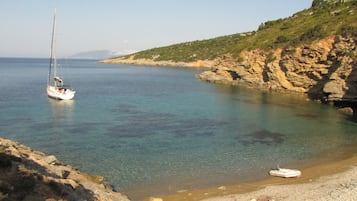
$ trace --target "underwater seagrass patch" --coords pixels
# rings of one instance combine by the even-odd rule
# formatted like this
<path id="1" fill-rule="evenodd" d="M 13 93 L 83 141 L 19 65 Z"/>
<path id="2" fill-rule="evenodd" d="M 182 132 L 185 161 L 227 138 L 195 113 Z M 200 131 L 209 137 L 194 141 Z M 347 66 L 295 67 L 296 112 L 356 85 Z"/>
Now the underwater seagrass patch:
<path id="1" fill-rule="evenodd" d="M 258 144 L 256 143 L 268 145 L 279 144 L 283 143 L 285 139 L 285 135 L 280 133 L 274 132 L 264 129 L 256 131 L 246 134 L 239 137 L 238 136 L 239 143 L 240 143 L 246 146 L 251 145 Z"/>

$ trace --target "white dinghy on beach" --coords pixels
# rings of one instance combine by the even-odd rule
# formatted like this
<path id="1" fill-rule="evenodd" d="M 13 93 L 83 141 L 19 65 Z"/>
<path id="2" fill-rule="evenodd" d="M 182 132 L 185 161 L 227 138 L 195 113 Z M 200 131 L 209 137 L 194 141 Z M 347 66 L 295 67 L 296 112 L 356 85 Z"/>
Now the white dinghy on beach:
<path id="1" fill-rule="evenodd" d="M 301 174 L 302 174 L 300 170 L 292 169 L 280 168 L 278 165 L 277 169 L 273 169 L 269 171 L 269 174 L 272 176 L 287 178 L 292 178 L 301 176 Z"/>

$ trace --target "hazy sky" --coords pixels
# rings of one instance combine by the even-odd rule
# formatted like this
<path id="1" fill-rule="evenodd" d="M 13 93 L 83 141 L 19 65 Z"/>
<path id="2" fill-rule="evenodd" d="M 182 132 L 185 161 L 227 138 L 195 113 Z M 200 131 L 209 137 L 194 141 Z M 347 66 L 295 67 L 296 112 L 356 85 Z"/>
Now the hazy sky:
<path id="1" fill-rule="evenodd" d="M 255 30 L 263 22 L 290 16 L 296 12 L 311 7 L 312 0 L 195 0 L 56 0 L 0 0 L 0 57 L 48 57 L 51 37 L 51 30 L 54 8 L 57 7 L 57 55 L 61 58 L 85 51 L 98 50 L 108 50 L 121 52 L 146 49 L 168 45 L 181 42 L 206 39 L 231 34 Z"/>

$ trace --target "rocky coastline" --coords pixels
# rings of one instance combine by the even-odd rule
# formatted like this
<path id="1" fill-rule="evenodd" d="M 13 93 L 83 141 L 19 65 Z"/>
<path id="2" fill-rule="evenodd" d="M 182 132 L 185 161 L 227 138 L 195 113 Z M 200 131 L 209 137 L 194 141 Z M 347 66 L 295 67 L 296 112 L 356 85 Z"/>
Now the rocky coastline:
<path id="1" fill-rule="evenodd" d="M 2 138 L 0 138 L 0 200 L 18 200 L 35 201 L 39 200 L 54 201 L 58 200 L 79 201 L 83 200 L 90 201 L 129 201 L 128 197 L 112 189 L 109 184 L 105 182 L 103 176 L 94 176 L 83 173 L 76 169 L 58 160 L 52 155 L 48 156 L 41 152 L 35 151 L 28 147 L 16 142 Z"/>
<path id="2" fill-rule="evenodd" d="M 258 49 L 242 51 L 238 57 L 228 54 L 209 61 L 198 61 L 187 63 L 183 62 L 163 61 L 156 61 L 153 59 L 136 59 L 132 56 L 103 60 L 102 63 L 113 64 L 127 64 L 157 66 L 194 67 L 206 67 L 210 69 L 197 75 L 197 78 L 208 82 L 222 84 L 236 85 L 271 91 L 278 91 L 282 93 L 297 93 L 306 94 L 309 99 L 332 104 L 340 108 L 348 108 L 344 111 L 349 111 L 357 118 L 357 36 L 347 35 L 335 35 L 323 38 L 312 43 L 303 45 L 296 47 L 278 48 L 267 51 Z"/>
<path id="3" fill-rule="evenodd" d="M 291 47 L 283 49 L 276 49 L 268 51 L 259 50 L 243 51 L 239 56 L 238 60 L 230 55 L 224 55 L 217 59 L 212 69 L 197 75 L 197 78 L 208 82 L 247 86 L 264 90 L 280 91 L 284 93 L 289 92 L 307 94 L 310 99 L 333 104 L 339 107 L 350 107 L 356 117 L 357 109 L 357 37 L 351 36 L 335 35 L 316 41 L 311 44 L 297 47 Z"/>

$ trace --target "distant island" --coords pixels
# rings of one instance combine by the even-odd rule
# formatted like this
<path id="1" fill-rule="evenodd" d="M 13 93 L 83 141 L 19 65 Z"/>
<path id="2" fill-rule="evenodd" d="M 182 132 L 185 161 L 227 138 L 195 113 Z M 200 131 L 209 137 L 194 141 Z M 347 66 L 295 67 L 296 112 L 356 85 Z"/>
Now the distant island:
<path id="1" fill-rule="evenodd" d="M 155 48 L 128 55 L 110 58 L 102 61 L 104 63 L 119 63 L 145 65 L 177 66 L 194 67 L 209 67 L 209 70 L 197 75 L 198 78 L 209 82 L 245 86 L 267 90 L 307 94 L 310 99 L 333 104 L 339 107 L 348 107 L 357 114 L 357 0 L 314 0 L 311 7 L 286 18 L 262 23 L 256 31 L 235 34 L 206 40 L 187 42 L 159 48 Z"/>
<path id="2" fill-rule="evenodd" d="M 116 57 L 124 54 L 121 54 L 123 53 L 107 50 L 91 50 L 93 51 L 88 51 L 80 52 L 70 56 L 70 58 L 79 59 L 92 59 L 99 60 L 112 57 Z"/>

